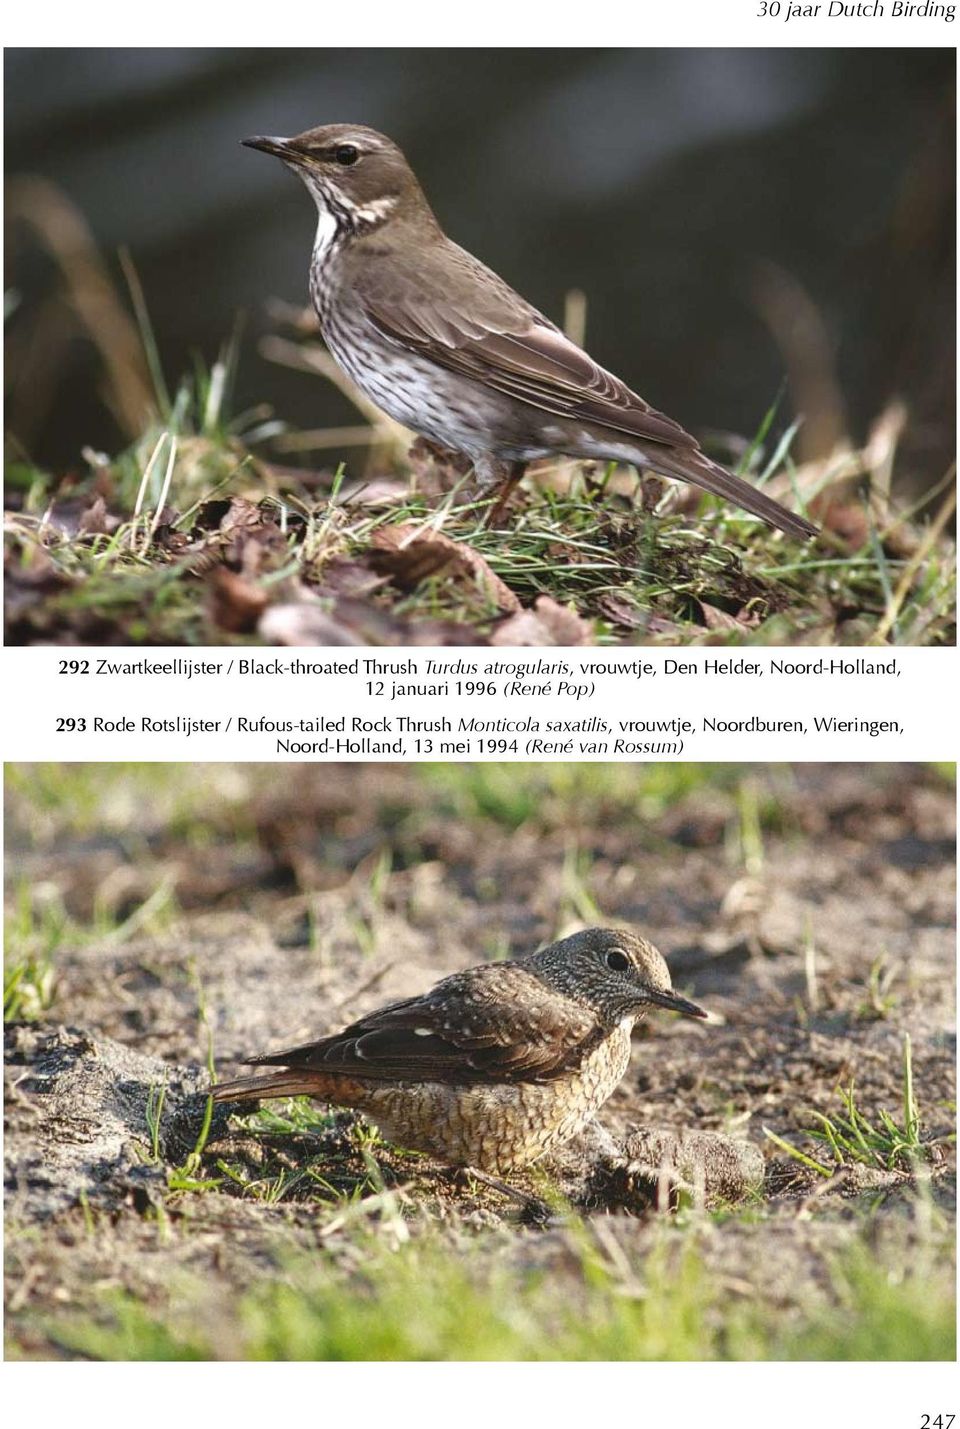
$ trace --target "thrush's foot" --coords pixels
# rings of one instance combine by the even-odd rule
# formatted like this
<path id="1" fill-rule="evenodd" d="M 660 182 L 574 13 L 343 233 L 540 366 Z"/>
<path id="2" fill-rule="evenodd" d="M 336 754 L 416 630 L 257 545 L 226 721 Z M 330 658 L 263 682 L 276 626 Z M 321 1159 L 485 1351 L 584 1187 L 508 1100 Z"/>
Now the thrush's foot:
<path id="1" fill-rule="evenodd" d="M 458 1174 L 464 1179 L 473 1179 L 519 1204 L 523 1209 L 524 1213 L 537 1223 L 547 1223 L 553 1216 L 553 1212 L 545 1201 L 484 1172 L 474 1167 L 464 1167 Z"/>

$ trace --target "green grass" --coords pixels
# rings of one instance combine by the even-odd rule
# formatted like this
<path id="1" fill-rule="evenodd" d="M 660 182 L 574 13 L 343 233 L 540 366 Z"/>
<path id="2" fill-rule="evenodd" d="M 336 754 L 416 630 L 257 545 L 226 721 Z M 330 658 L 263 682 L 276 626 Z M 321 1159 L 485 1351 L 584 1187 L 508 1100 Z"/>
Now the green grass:
<path id="1" fill-rule="evenodd" d="M 836 1090 L 844 1112 L 828 1116 L 815 1110 L 811 1112 L 815 1125 L 808 1129 L 807 1135 L 825 1147 L 832 1161 L 832 1165 L 802 1152 L 768 1130 L 764 1133 L 778 1148 L 824 1178 L 829 1178 L 835 1171 L 851 1164 L 859 1164 L 881 1170 L 908 1170 L 926 1156 L 929 1145 L 921 1136 L 921 1115 L 914 1095 L 911 1040 L 906 1033 L 903 1042 L 903 1061 L 901 1118 L 898 1122 L 886 1109 L 880 1108 L 872 1122 L 857 1104 L 854 1085 Z"/>
<path id="2" fill-rule="evenodd" d="M 954 1356 L 955 1325 L 949 1252 L 935 1259 L 898 1252 L 884 1261 L 860 1242 L 823 1265 L 825 1288 L 791 1316 L 773 1316 L 750 1296 L 730 1295 L 721 1277 L 711 1274 L 694 1235 L 666 1228 L 645 1256 L 622 1250 L 611 1259 L 587 1226 L 581 1225 L 571 1232 L 562 1264 L 522 1270 L 501 1252 L 427 1232 L 396 1243 L 375 1227 L 354 1238 L 350 1272 L 330 1251 L 286 1260 L 234 1301 L 219 1300 L 212 1315 L 202 1281 L 182 1279 L 171 1288 L 165 1306 L 148 1308 L 127 1293 L 112 1294 L 88 1317 L 60 1313 L 43 1327 L 60 1350 L 86 1358 L 152 1360 L 218 1358 L 339 1361 L 522 1360 L 530 1361 L 795 1359 L 946 1360 Z"/>
<path id="3" fill-rule="evenodd" d="M 831 1278 L 836 1301 L 829 1311 L 784 1340 L 782 1357 L 793 1360 L 912 1361 L 947 1361 L 956 1357 L 956 1326 L 953 1273 L 948 1250 L 946 1264 L 893 1269 L 885 1266 L 868 1247 L 859 1244 L 833 1266 Z"/>
<path id="4" fill-rule="evenodd" d="M 251 785 L 242 767 L 205 764 L 200 778 L 196 764 L 184 763 L 18 763 L 3 767 L 8 814 L 20 809 L 17 838 L 30 849 L 50 848 L 66 837 L 80 839 L 94 835 L 118 841 L 130 857 L 145 851 L 151 837 L 161 831 L 166 843 L 203 847 L 223 837 L 225 827 L 233 840 L 245 841 L 251 837 L 255 826 L 249 804 Z M 259 779 L 266 785 L 266 766 L 251 766 L 262 770 Z M 14 871 L 17 858 L 12 854 L 8 866 Z M 275 785 L 276 770 L 269 777 Z"/>
<path id="5" fill-rule="evenodd" d="M 36 885 L 27 878 L 15 878 L 4 909 L 4 1021 L 37 1020 L 54 1007 L 57 990 L 56 962 L 59 951 L 66 947 L 122 945 L 138 933 L 158 933 L 169 926 L 177 910 L 175 896 L 167 883 L 161 882 L 147 898 L 121 917 L 114 909 L 96 898 L 89 922 L 78 920 L 69 913 L 60 890 L 47 881 Z"/>
<path id="6" fill-rule="evenodd" d="M 257 855 L 256 812 L 263 797 L 276 797 L 277 775 L 273 766 L 82 764 L 21 764 L 5 768 L 9 846 L 46 854 L 78 839 L 108 840 L 122 862 L 136 866 L 146 878 L 155 869 L 155 884 L 135 905 L 116 901 L 117 883 L 109 879 L 91 891 L 91 907 L 81 916 L 71 910 L 53 879 L 35 880 L 19 870 L 17 852 L 10 852 L 5 917 L 5 1019 L 38 1019 L 55 1009 L 59 952 L 94 946 L 118 949 L 136 937 L 167 933 L 178 915 L 182 886 L 172 884 L 165 849 L 221 849 L 231 861 Z M 727 802 L 729 860 L 737 868 L 748 852 L 757 859 L 766 832 L 782 833 L 790 823 L 784 807 L 792 778 L 789 769 L 771 766 L 761 775 L 741 765 L 428 764 L 413 766 L 407 800 L 389 794 L 370 811 L 380 839 L 361 868 L 353 871 L 348 915 L 353 939 L 364 956 L 378 956 L 394 871 L 424 859 L 423 839 L 440 817 L 480 833 L 487 826 L 510 833 L 523 827 L 566 836 L 561 898 L 556 906 L 557 933 L 570 922 L 601 924 L 606 916 L 595 886 L 589 830 L 597 826 L 632 827 L 638 847 L 661 847 L 654 823 L 667 811 L 707 791 Z M 504 955 L 495 937 L 489 955 Z"/>
<path id="7" fill-rule="evenodd" d="M 504 764 L 492 763 L 418 765 L 423 779 L 438 793 L 443 811 L 470 823 L 482 818 L 511 831 L 531 822 L 542 827 L 565 827 L 575 823 L 615 824 L 625 818 L 652 822 L 686 798 L 709 788 L 724 793 L 741 804 L 744 785 L 750 781 L 756 818 L 766 829 L 783 827 L 783 814 L 778 789 L 791 778 L 787 767 L 767 766 L 762 778 L 754 778 L 742 764 L 712 765 L 691 763 L 653 764 L 646 766 L 605 763 Z M 731 806 L 732 821 L 742 816 Z"/>
<path id="8" fill-rule="evenodd" d="M 265 1104 L 242 1119 L 241 1124 L 255 1136 L 305 1137 L 320 1136 L 329 1131 L 335 1122 L 335 1115 L 328 1110 L 324 1112 L 313 1099 L 305 1096 L 276 1099 Z"/>
<path id="9" fill-rule="evenodd" d="M 278 1140 L 288 1153 L 295 1146 L 296 1168 L 271 1163 L 263 1175 L 253 1176 L 247 1166 L 217 1158 L 215 1168 L 245 1196 L 265 1204 L 275 1204 L 292 1198 L 303 1199 L 306 1191 L 319 1209 L 332 1210 L 338 1223 L 346 1211 L 361 1221 L 387 1207 L 396 1214 L 396 1198 L 386 1185 L 373 1152 L 383 1142 L 377 1127 L 360 1117 L 354 1121 L 348 1134 L 364 1163 L 366 1173 L 339 1186 L 322 1173 L 321 1166 L 329 1167 L 329 1158 L 321 1155 L 321 1142 L 337 1127 L 337 1112 L 322 1110 L 310 1097 L 300 1096 L 270 1101 L 248 1115 L 234 1117 L 235 1124 L 269 1148 Z M 393 1155 L 403 1157 L 416 1166 L 421 1155 L 393 1148 Z"/>
<path id="10" fill-rule="evenodd" d="M 629 508 L 609 512 L 576 491 L 566 497 L 526 497 L 506 531 L 483 526 L 484 506 L 454 505 L 440 529 L 481 556 L 527 607 L 544 595 L 584 617 L 593 645 L 618 645 L 635 630 L 652 643 L 675 645 L 870 644 L 907 561 L 882 555 L 882 549 L 831 556 L 786 553 L 782 539 L 745 517 L 708 511 L 691 526 L 687 517 L 638 515 Z M 205 564 L 184 559 L 152 542 L 143 520 L 129 518 L 110 536 L 58 538 L 27 512 L 13 519 L 9 544 L 14 569 L 29 577 L 42 548 L 63 583 L 31 613 L 35 639 L 63 634 L 122 635 L 129 644 L 249 644 L 255 633 L 235 633 L 211 619 L 207 578 L 222 558 L 215 542 Z M 223 491 L 265 504 L 263 516 L 283 528 L 291 513 L 308 512 L 289 529 L 285 548 L 252 583 L 280 599 L 284 581 L 298 577 L 310 585 L 322 582 L 324 568 L 333 558 L 364 562 L 377 529 L 425 523 L 436 513 L 416 496 L 400 499 L 388 514 L 341 510 L 335 522 L 308 492 L 272 496 L 264 479 L 234 458 L 223 473 L 209 449 L 196 466 L 211 474 L 201 500 L 212 503 Z M 469 626 L 480 639 L 491 635 L 503 615 L 495 603 L 474 587 L 445 577 L 425 577 L 412 593 L 386 586 L 369 605 L 407 624 L 439 619 Z M 936 551 L 918 573 L 888 643 L 950 644 L 954 631 L 955 569 L 952 551 Z M 169 497 L 178 510 L 192 505 L 199 478 L 195 470 L 173 473 Z M 702 607 L 719 612 L 719 626 L 707 628 Z M 37 495 L 49 500 L 50 484 L 37 475 Z M 336 617 L 337 603 L 329 598 L 325 608 Z M 739 624 L 723 624 L 723 614 L 737 617 Z M 181 513 L 176 523 L 186 531 L 190 524 Z M 845 611 L 842 626 L 835 625 L 836 611 Z M 644 635 L 654 617 L 660 624 Z"/>
<path id="11" fill-rule="evenodd" d="M 472 825 L 489 822 L 509 832 L 527 824 L 548 829 L 595 823 L 614 826 L 626 819 L 642 824 L 652 823 L 686 799 L 709 790 L 724 796 L 729 803 L 732 862 L 738 863 L 748 842 L 743 821 L 749 821 L 752 838 L 789 827 L 783 799 L 793 784 L 789 766 L 768 765 L 758 774 L 755 766 L 732 764 L 499 763 L 419 763 L 410 768 L 414 791 L 407 801 L 395 801 L 387 790 L 376 815 L 384 833 L 397 840 L 420 819 L 422 809 Z M 8 765 L 5 770 L 8 810 L 19 839 L 35 850 L 48 848 L 68 837 L 104 836 L 119 840 L 131 855 L 145 850 L 151 838 L 161 831 L 165 844 L 205 848 L 226 838 L 242 844 L 254 838 L 257 796 L 277 790 L 278 773 L 269 765 L 164 764 L 35 764 Z M 390 847 L 384 846 L 372 857 L 366 881 L 371 911 L 379 909 L 392 871 Z"/>
<path id="12" fill-rule="evenodd" d="M 899 976 L 897 967 L 889 964 L 883 955 L 874 960 L 869 971 L 866 984 L 867 995 L 857 1014 L 865 1020 L 886 1020 L 898 1005 L 898 994 L 893 990 Z"/>
<path id="13" fill-rule="evenodd" d="M 4 969 L 4 1021 L 31 1021 L 40 1019 L 53 1006 L 56 992 L 56 972 L 50 957 L 28 955 L 8 960 L 5 956 Z"/>
<path id="14" fill-rule="evenodd" d="M 708 1214 L 686 1211 L 666 1224 L 599 1216 L 583 1224 L 565 1208 L 544 1236 L 509 1223 L 468 1233 L 438 1181 L 421 1193 L 421 1168 L 382 1154 L 383 1175 L 371 1154 L 374 1132 L 355 1131 L 345 1164 L 328 1150 L 343 1126 L 309 1099 L 270 1104 L 241 1124 L 239 1144 L 209 1147 L 201 1108 L 183 1149 L 165 1147 L 162 1087 L 156 1085 L 140 1130 L 145 1160 L 174 1162 L 159 1203 L 138 1219 L 129 1206 L 117 1220 L 118 1270 L 124 1289 L 110 1294 L 91 1278 L 62 1306 L 45 1294 L 47 1279 L 8 1322 L 12 1354 L 40 1354 L 53 1343 L 64 1353 L 99 1358 L 561 1359 L 946 1358 L 953 1346 L 951 1247 L 932 1203 L 922 1207 L 922 1174 L 874 1217 L 858 1202 L 817 1201 L 813 1224 L 794 1218 L 794 1205 L 757 1202 Z M 361 807 L 337 790 L 321 821 L 335 861 L 344 832 L 369 839 L 360 877 L 351 879 L 349 909 L 375 926 L 398 911 L 398 886 L 414 861 L 433 861 L 447 820 L 479 839 L 550 833 L 560 871 L 556 917 L 593 921 L 604 911 L 600 830 L 614 828 L 641 854 L 656 819 L 677 809 L 695 821 L 705 794 L 711 826 L 720 809 L 730 867 L 764 869 L 790 818 L 790 769 L 732 765 L 503 765 L 413 766 L 400 782 L 391 772 Z M 265 794 L 271 820 L 291 808 L 301 816 L 330 772 L 299 771 L 286 803 L 273 766 L 20 766 L 7 770 L 9 848 L 28 847 L 45 855 L 18 868 L 11 853 L 7 944 L 26 969 L 12 985 L 14 999 L 51 997 L 59 1019 L 54 975 L 62 952 L 90 937 L 125 940 L 140 928 L 169 927 L 173 894 L 151 895 L 120 912 L 90 897 L 98 912 L 82 921 L 52 885 L 77 837 L 143 869 L 150 858 L 170 861 L 164 834 L 174 820 L 192 846 L 247 846 Z M 900 1092 L 882 1115 L 852 1090 L 811 1127 L 808 1149 L 825 1179 L 841 1161 L 911 1169 L 925 1154 L 934 1121 L 933 1107 L 918 1106 L 908 1046 Z M 139 1253 L 143 1245 L 174 1245 L 201 1265 L 223 1210 L 229 1235 L 242 1226 L 218 1273 L 195 1277 Z M 756 1265 L 782 1244 L 803 1255 L 814 1247 L 813 1266 L 786 1260 L 787 1304 L 764 1293 Z M 113 1273 L 110 1215 L 91 1201 L 83 1216 L 92 1256 Z M 171 975 L 194 993 L 197 1023 L 194 1044 L 213 1055 L 202 986 L 185 953 Z M 492 919 L 477 956 L 503 957 L 512 948 Z M 909 1197 L 919 1206 L 903 1244 L 897 1238 Z M 924 779 L 953 781 L 953 767 L 931 767 Z"/>
<path id="15" fill-rule="evenodd" d="M 212 1095 L 207 1095 L 204 1112 L 193 1146 L 181 1164 L 167 1168 L 167 1189 L 171 1196 L 184 1192 L 205 1192 L 218 1188 L 220 1179 L 207 1175 L 202 1159 L 213 1121 L 214 1100 Z M 145 1111 L 145 1123 L 148 1136 L 147 1158 L 155 1165 L 162 1164 L 162 1126 L 167 1089 L 166 1082 L 149 1086 Z M 189 978 L 196 995 L 199 1030 L 206 1043 L 206 1072 L 210 1083 L 215 1080 L 213 1032 L 209 1021 L 203 988 L 195 964 L 191 961 L 189 968 Z"/>

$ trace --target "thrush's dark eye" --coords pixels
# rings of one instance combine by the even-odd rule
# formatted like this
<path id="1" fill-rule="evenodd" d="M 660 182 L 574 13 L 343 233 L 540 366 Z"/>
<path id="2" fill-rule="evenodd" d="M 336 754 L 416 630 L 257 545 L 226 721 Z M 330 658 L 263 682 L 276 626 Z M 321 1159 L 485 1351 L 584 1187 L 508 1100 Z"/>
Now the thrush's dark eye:
<path id="1" fill-rule="evenodd" d="M 629 960 L 623 953 L 616 951 L 607 952 L 605 960 L 607 967 L 611 970 L 621 972 L 625 971 L 630 967 Z"/>
<path id="2" fill-rule="evenodd" d="M 355 164 L 359 157 L 359 151 L 357 147 L 351 144 L 342 144 L 337 147 L 334 152 L 334 156 L 337 163 L 345 166 L 349 166 Z"/>

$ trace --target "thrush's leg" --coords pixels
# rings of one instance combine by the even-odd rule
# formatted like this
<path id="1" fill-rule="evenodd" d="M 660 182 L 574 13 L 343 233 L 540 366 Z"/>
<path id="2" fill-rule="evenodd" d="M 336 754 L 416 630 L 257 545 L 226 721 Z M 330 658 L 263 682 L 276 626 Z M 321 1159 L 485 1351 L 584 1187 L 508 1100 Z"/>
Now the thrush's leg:
<path id="1" fill-rule="evenodd" d="M 490 457 L 483 457 L 475 463 L 474 469 L 482 494 L 492 491 L 496 493 L 496 498 L 483 521 L 486 528 L 495 525 L 500 518 L 515 487 L 523 477 L 527 463 L 522 461 L 506 462 Z"/>
<path id="2" fill-rule="evenodd" d="M 538 1221 L 549 1219 L 553 1213 L 548 1205 L 544 1201 L 478 1169 L 471 1166 L 463 1167 L 460 1173 L 477 1181 L 502 1195 L 519 1203 L 528 1214 Z"/>

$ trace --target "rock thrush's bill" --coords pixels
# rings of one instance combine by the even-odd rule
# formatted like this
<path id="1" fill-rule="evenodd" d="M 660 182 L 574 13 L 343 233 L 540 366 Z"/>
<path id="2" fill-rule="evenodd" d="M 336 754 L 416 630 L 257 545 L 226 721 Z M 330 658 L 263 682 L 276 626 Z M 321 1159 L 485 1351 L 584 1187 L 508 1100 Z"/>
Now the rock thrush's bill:
<path id="1" fill-rule="evenodd" d="M 535 1160 L 581 1132 L 627 1072 L 634 1024 L 655 1007 L 698 1019 L 709 1014 L 675 993 L 664 957 L 646 940 L 632 931 L 596 928 L 577 933 L 520 960 L 477 966 L 444 978 L 427 994 L 386 1005 L 335 1034 L 307 1044 L 248 1059 L 251 1064 L 283 1068 L 264 1076 L 247 1076 L 217 1085 L 212 1092 L 218 1103 L 305 1094 L 327 1103 L 359 1109 L 377 1124 L 386 1139 L 403 1148 L 422 1151 L 447 1164 L 493 1175 L 510 1172 Z"/>
<path id="2" fill-rule="evenodd" d="M 530 461 L 552 455 L 626 463 L 691 482 L 734 503 L 794 537 L 814 536 L 818 528 L 706 456 L 692 436 L 605 370 L 503 280 L 444 234 L 402 152 L 388 137 L 363 126 L 338 124 L 317 127 L 292 138 L 254 137 L 242 142 L 280 157 L 302 179 L 317 204 L 319 219 L 310 268 L 310 291 L 329 350 L 358 387 L 390 417 L 428 439 L 468 456 L 482 489 L 500 488 L 502 501 Z"/>

